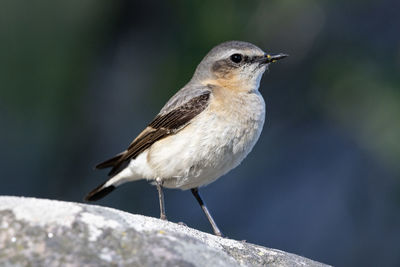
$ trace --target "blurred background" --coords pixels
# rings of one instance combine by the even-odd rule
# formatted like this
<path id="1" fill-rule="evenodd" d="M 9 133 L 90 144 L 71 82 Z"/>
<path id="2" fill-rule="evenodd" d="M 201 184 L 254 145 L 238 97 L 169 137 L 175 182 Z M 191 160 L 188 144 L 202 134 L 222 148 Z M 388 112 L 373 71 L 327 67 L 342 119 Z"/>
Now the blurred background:
<path id="1" fill-rule="evenodd" d="M 267 102 L 267 120 L 258 144 L 240 166 L 201 191 L 219 226 L 228 237 L 291 252 L 337 266 L 400 266 L 400 26 L 400 1 L 318 1 L 314 0 L 234 1 L 82 1 L 21 1 L 5 0 L 0 2 L 0 139 L 1 195 L 29 196 L 81 202 L 86 193 L 106 179 L 106 171 L 93 171 L 93 165 L 125 149 L 131 141 L 153 118 L 169 98 L 190 79 L 197 64 L 214 45 L 227 40 L 243 40 L 251 42 L 271 53 L 288 53 L 291 57 L 273 65 L 263 79 L 260 90 Z M 149 216 L 159 217 L 157 190 L 145 180 L 124 185 L 97 204 Z M 181 221 L 194 228 L 211 232 L 209 224 L 190 191 L 166 190 L 167 217 L 173 222 Z"/>

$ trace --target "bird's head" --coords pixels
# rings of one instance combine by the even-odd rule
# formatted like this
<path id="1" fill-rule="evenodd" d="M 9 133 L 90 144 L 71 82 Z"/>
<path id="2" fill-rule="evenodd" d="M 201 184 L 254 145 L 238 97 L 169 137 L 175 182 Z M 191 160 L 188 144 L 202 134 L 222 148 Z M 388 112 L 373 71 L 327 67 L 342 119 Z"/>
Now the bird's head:
<path id="1" fill-rule="evenodd" d="M 245 91 L 258 89 L 261 78 L 269 64 L 286 57 L 286 54 L 270 55 L 251 43 L 239 41 L 227 41 L 213 48 L 203 59 L 198 66 L 193 77 L 192 81 L 199 82 L 205 84 L 214 84 L 226 87 L 235 90 Z"/>

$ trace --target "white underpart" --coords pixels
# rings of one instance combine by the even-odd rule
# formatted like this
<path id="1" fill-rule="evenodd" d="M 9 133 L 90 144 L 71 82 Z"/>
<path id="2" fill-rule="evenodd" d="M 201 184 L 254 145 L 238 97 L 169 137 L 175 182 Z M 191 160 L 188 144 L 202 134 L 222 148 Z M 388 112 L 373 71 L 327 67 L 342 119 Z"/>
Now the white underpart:
<path id="1" fill-rule="evenodd" d="M 148 161 L 147 155 L 149 150 L 145 150 L 145 151 L 138 155 L 135 159 L 131 161 L 129 165 L 115 176 L 106 182 L 105 187 L 113 185 L 114 186 L 118 186 L 124 183 L 145 178 L 150 179 L 155 179 L 154 174 L 154 170 L 149 166 Z"/>
<path id="2" fill-rule="evenodd" d="M 107 182 L 106 186 L 112 185 L 116 186 L 126 182 L 141 179 L 155 180 L 158 176 L 164 181 L 163 186 L 170 188 L 179 188 L 184 190 L 209 184 L 240 164 L 252 149 L 259 137 L 264 123 L 265 113 L 265 102 L 256 87 L 251 93 L 247 92 L 239 93 L 238 97 L 233 99 L 229 106 L 225 107 L 223 111 L 213 112 L 209 107 L 192 120 L 190 124 L 176 134 L 167 137 L 155 143 L 148 149 L 132 160 L 126 168 Z M 258 86 L 259 77 L 254 77 Z"/>
<path id="3" fill-rule="evenodd" d="M 261 97 L 258 93 L 254 94 L 243 93 L 250 105 L 241 105 L 241 103 L 232 103 L 231 108 L 227 107 L 227 112 L 219 113 L 206 111 L 202 113 L 186 128 L 177 134 L 154 144 L 149 151 L 150 159 L 149 164 L 155 169 L 155 175 L 166 179 L 163 186 L 174 188 L 189 189 L 205 185 L 214 181 L 218 178 L 237 166 L 247 155 L 251 150 L 259 137 L 263 125 L 265 112 L 264 103 Z"/>

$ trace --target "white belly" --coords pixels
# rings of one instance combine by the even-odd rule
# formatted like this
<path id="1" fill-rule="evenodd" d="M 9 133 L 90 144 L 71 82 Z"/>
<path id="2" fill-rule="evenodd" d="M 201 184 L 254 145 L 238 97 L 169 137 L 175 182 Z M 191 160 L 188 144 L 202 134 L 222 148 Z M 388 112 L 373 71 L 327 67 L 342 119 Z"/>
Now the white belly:
<path id="1" fill-rule="evenodd" d="M 237 166 L 244 159 L 254 146 L 260 135 L 263 126 L 265 115 L 265 105 L 261 95 L 257 93 L 246 93 L 237 102 L 233 102 L 222 110 L 213 110 L 210 106 L 200 114 L 185 128 L 176 134 L 161 140 L 152 145 L 149 150 L 130 164 L 131 171 L 138 175 L 143 175 L 142 178 L 153 179 L 160 177 L 164 182 L 164 186 L 171 188 L 189 189 L 205 185 L 214 181 L 218 178 Z"/>

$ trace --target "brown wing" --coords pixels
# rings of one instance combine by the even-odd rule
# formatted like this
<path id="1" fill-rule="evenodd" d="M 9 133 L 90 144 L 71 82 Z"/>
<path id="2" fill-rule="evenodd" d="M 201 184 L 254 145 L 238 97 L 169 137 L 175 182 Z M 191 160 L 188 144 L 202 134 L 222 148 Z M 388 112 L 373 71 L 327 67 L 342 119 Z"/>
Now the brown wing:
<path id="1" fill-rule="evenodd" d="M 128 149 L 112 158 L 97 165 L 96 168 L 100 169 L 112 167 L 109 175 L 112 176 L 116 174 L 126 167 L 130 160 L 135 158 L 157 141 L 168 136 L 169 135 L 174 134 L 189 124 L 191 120 L 203 111 L 207 107 L 209 102 L 210 92 L 207 92 L 194 98 L 167 113 L 157 115 L 153 121 L 149 125 L 130 145 Z"/>

